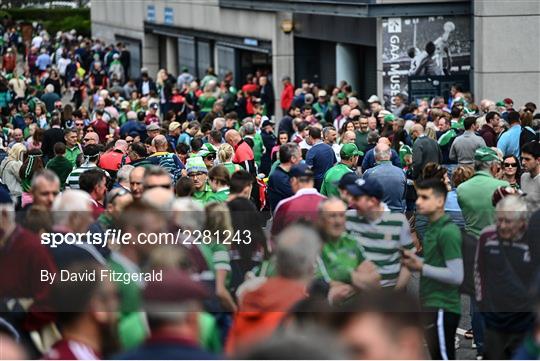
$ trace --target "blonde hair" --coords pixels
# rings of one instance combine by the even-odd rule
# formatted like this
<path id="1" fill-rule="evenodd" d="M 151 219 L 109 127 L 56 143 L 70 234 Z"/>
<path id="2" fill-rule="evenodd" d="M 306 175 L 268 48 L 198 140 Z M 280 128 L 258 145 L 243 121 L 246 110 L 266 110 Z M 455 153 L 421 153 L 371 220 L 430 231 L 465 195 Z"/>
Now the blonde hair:
<path id="1" fill-rule="evenodd" d="M 218 159 L 220 163 L 230 162 L 232 159 L 234 155 L 234 150 L 232 146 L 231 145 L 227 143 L 222 143 L 224 144 L 221 144 L 217 152 Z"/>
<path id="2" fill-rule="evenodd" d="M 9 159 L 10 159 L 18 161 L 22 161 L 25 153 L 26 153 L 27 149 L 25 145 L 21 143 L 15 143 L 10 149 L 8 153 L 8 155 Z"/>
<path id="3" fill-rule="evenodd" d="M 212 202 L 206 205 L 205 209 L 206 215 L 206 229 L 209 230 L 213 234 L 217 231 L 222 232 L 226 230 L 233 232 L 233 229 L 230 211 L 227 205 L 223 203 Z"/>

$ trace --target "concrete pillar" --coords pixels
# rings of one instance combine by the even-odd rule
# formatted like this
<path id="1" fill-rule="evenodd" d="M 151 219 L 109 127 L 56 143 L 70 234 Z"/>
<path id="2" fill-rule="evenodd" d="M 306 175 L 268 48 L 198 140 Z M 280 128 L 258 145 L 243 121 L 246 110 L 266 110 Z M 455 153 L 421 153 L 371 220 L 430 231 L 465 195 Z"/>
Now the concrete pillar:
<path id="1" fill-rule="evenodd" d="M 540 1 L 515 1 L 503 2 L 496 0 L 473 1 L 474 53 L 474 93 L 477 103 L 482 99 L 489 99 L 495 101 L 499 101 L 507 97 L 513 99 L 515 108 L 519 108 L 529 101 L 537 102 L 540 97 L 540 50 L 538 43 L 540 36 Z"/>
<path id="2" fill-rule="evenodd" d="M 159 43 L 157 35 L 149 34 L 145 34 L 144 36 L 142 48 L 142 61 L 143 67 L 147 68 L 150 74 L 156 74 L 159 69 Z"/>
<path id="3" fill-rule="evenodd" d="M 178 42 L 176 38 L 170 37 L 166 37 L 166 65 L 167 71 L 172 73 L 172 74 L 178 75 L 178 50 L 177 46 Z"/>
<path id="4" fill-rule="evenodd" d="M 283 115 L 281 109 L 280 98 L 283 88 L 281 80 L 284 76 L 290 76 L 294 84 L 294 31 L 287 34 L 282 31 L 281 24 L 284 20 L 288 20 L 292 21 L 292 13 L 284 13 L 280 12 L 275 14 L 275 19 L 274 36 L 272 40 L 272 64 L 273 82 L 276 101 L 275 104 L 275 112 L 276 120 L 279 121 Z"/>
<path id="5" fill-rule="evenodd" d="M 336 43 L 336 82 L 338 83 L 343 80 L 346 80 L 350 85 L 351 83 L 353 89 L 359 89 L 358 78 L 358 63 L 357 59 L 358 55 L 355 47 L 353 46 L 340 43 Z"/>

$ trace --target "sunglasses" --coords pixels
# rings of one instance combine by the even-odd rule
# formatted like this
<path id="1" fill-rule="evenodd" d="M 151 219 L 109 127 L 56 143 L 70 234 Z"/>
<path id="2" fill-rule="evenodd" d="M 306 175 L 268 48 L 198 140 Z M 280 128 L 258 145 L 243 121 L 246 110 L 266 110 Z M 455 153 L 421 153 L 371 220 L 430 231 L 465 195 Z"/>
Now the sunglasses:
<path id="1" fill-rule="evenodd" d="M 216 156 L 215 158 L 215 155 L 211 154 L 212 155 L 209 155 L 205 157 L 204 158 L 204 159 L 209 160 L 215 160 Z"/>
<path id="2" fill-rule="evenodd" d="M 115 194 L 110 198 L 109 203 L 112 204 L 117 197 L 123 196 L 127 194 L 132 193 L 126 189 L 123 188 Z"/>
<path id="3" fill-rule="evenodd" d="M 517 167 L 517 163 L 503 163 L 503 165 L 505 168 L 508 167 Z"/>
<path id="4" fill-rule="evenodd" d="M 78 127 L 83 127 L 84 125 L 84 123 L 76 123 L 74 124 Z"/>
<path id="5" fill-rule="evenodd" d="M 93 140 L 90 138 L 82 138 L 84 139 L 81 141 L 86 142 Z"/>

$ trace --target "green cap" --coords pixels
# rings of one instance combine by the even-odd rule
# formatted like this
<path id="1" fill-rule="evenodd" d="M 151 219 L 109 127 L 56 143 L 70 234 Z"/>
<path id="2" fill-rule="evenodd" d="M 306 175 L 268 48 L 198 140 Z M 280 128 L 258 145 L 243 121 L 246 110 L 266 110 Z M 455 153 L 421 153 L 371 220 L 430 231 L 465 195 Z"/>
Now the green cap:
<path id="1" fill-rule="evenodd" d="M 491 148 L 487 147 L 480 147 L 482 148 L 478 148 L 475 152 L 474 159 L 478 161 L 487 162 L 496 160 L 500 160 L 498 155 L 496 151 Z"/>
<path id="2" fill-rule="evenodd" d="M 396 118 L 397 117 L 393 114 L 387 114 L 389 115 L 385 115 L 384 118 L 383 117 L 385 123 L 389 123 L 393 122 Z"/>
<path id="3" fill-rule="evenodd" d="M 406 145 L 402 145 L 399 150 L 399 154 L 402 156 L 408 155 L 412 155 L 412 148 L 410 146 Z"/>
<path id="4" fill-rule="evenodd" d="M 353 143 L 347 143 L 342 146 L 340 152 L 340 156 L 343 158 L 350 158 L 354 156 L 361 156 L 365 154 L 362 151 L 358 150 L 357 146 Z"/>
<path id="5" fill-rule="evenodd" d="M 345 93 L 341 92 L 337 94 L 337 99 L 342 100 L 343 100 L 347 98 Z"/>
<path id="6" fill-rule="evenodd" d="M 504 107 L 505 105 L 504 101 L 500 101 L 496 103 L 496 106 L 499 107 Z"/>
<path id="7" fill-rule="evenodd" d="M 203 158 L 210 154 L 214 153 L 215 154 L 217 152 L 215 148 L 212 144 L 208 143 L 205 143 L 201 148 L 197 155 L 203 157 Z"/>

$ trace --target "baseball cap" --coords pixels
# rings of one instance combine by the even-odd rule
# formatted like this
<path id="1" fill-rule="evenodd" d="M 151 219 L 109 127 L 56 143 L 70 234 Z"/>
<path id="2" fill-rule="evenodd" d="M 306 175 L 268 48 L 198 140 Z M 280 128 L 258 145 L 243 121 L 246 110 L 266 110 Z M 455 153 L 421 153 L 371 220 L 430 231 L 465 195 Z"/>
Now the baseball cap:
<path id="1" fill-rule="evenodd" d="M 337 99 L 341 100 L 345 100 L 347 97 L 345 93 L 341 92 L 337 94 Z"/>
<path id="2" fill-rule="evenodd" d="M 148 125 L 147 124 L 146 129 L 148 131 L 154 131 L 162 129 L 155 123 L 152 123 Z"/>
<path id="3" fill-rule="evenodd" d="M 366 180 L 360 178 L 356 180 L 353 184 L 347 186 L 346 188 L 349 193 L 354 196 L 369 196 L 374 197 L 380 200 L 383 198 L 383 191 L 382 187 L 379 182 L 371 177 Z"/>
<path id="4" fill-rule="evenodd" d="M 325 97 L 327 96 L 327 92 L 324 90 L 319 90 L 318 95 L 318 97 Z"/>
<path id="5" fill-rule="evenodd" d="M 263 120 L 262 124 L 261 125 L 262 129 L 263 128 L 269 125 L 273 126 L 276 123 L 270 119 L 266 118 L 268 119 Z"/>
<path id="6" fill-rule="evenodd" d="M 289 174 L 291 178 L 294 177 L 313 177 L 314 174 L 310 167 L 305 163 L 300 163 L 298 164 L 293 166 L 290 171 Z"/>
<path id="7" fill-rule="evenodd" d="M 151 102 L 150 107 L 154 109 L 158 109 L 159 107 L 159 105 L 155 102 L 153 103 L 152 104 Z"/>
<path id="8" fill-rule="evenodd" d="M 179 122 L 174 122 L 176 121 L 169 123 L 169 131 L 173 131 L 177 129 L 181 126 Z"/>
<path id="9" fill-rule="evenodd" d="M 499 107 L 504 107 L 505 105 L 504 101 L 500 101 L 496 103 L 496 106 Z"/>
<path id="10" fill-rule="evenodd" d="M 380 98 L 376 95 L 372 95 L 368 98 L 367 102 L 370 103 L 376 102 L 380 102 Z"/>
<path id="11" fill-rule="evenodd" d="M 358 150 L 357 146 L 353 143 L 348 143 L 343 145 L 340 151 L 340 156 L 343 158 L 349 158 L 354 156 L 363 155 L 365 154 L 362 151 Z"/>
<path id="12" fill-rule="evenodd" d="M 393 122 L 396 118 L 397 117 L 393 114 L 388 114 L 384 116 L 384 121 L 385 123 L 389 123 Z"/>
<path id="13" fill-rule="evenodd" d="M 128 109 L 130 105 L 129 101 L 122 101 L 120 104 L 120 109 Z"/>
<path id="14" fill-rule="evenodd" d="M 510 98 L 506 98 L 502 101 L 506 104 L 512 104 L 514 103 L 512 99 Z"/>
<path id="15" fill-rule="evenodd" d="M 487 162 L 496 160 L 500 160 L 498 155 L 497 152 L 489 147 L 480 147 L 482 148 L 478 148 L 475 152 L 474 159 L 478 161 Z"/>
<path id="16" fill-rule="evenodd" d="M 208 173 L 208 170 L 201 156 L 197 155 L 198 156 L 191 157 L 187 159 L 186 164 L 186 169 L 188 174 L 191 173 L 197 172 Z"/>
<path id="17" fill-rule="evenodd" d="M 337 183 L 338 188 L 342 189 L 346 189 L 348 185 L 353 185 L 360 177 L 354 172 L 350 172 L 345 174 L 341 177 L 341 178 Z"/>

